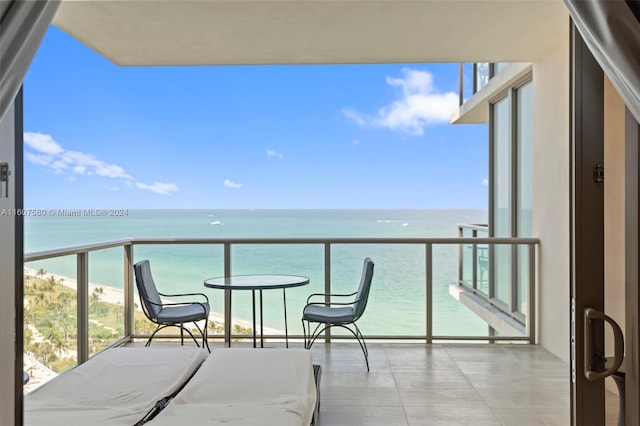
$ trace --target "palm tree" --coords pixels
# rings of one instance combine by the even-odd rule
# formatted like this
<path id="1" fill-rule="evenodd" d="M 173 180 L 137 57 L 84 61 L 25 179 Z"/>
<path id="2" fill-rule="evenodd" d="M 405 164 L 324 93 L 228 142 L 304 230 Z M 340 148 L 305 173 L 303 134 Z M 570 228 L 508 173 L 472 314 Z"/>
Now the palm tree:
<path id="1" fill-rule="evenodd" d="M 50 359 L 53 351 L 51 343 L 44 341 L 35 345 L 34 352 L 34 357 L 40 361 L 43 365 L 47 365 L 48 360 Z"/>
<path id="2" fill-rule="evenodd" d="M 90 297 L 90 304 L 91 310 L 94 314 L 98 312 L 98 303 L 100 302 L 101 298 L 101 297 L 104 293 L 104 289 L 101 287 L 96 287 L 93 291 Z"/>
<path id="3" fill-rule="evenodd" d="M 73 297 L 70 292 L 64 291 L 58 295 L 58 299 L 59 301 L 62 305 L 68 314 L 71 309 L 71 301 Z"/>
<path id="4" fill-rule="evenodd" d="M 64 335 L 57 328 L 51 328 L 46 331 L 45 337 L 50 344 L 53 351 L 59 358 L 63 358 L 64 353 L 68 348 L 66 344 L 66 340 Z"/>

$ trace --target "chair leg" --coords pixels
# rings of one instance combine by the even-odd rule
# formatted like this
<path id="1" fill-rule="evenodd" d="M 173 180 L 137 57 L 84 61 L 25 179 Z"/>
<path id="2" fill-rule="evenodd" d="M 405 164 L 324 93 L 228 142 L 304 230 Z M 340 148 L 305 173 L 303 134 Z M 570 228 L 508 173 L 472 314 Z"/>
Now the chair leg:
<path id="1" fill-rule="evenodd" d="M 361 332 L 355 323 L 351 323 L 355 327 L 355 331 L 349 327 L 343 324 L 326 324 L 324 328 L 320 329 L 321 323 L 316 327 L 313 333 L 310 334 L 310 341 L 307 349 L 310 349 L 314 342 L 317 337 L 323 332 L 327 329 L 334 327 L 340 327 L 345 329 L 351 332 L 357 340 L 360 346 L 362 351 L 365 358 L 365 362 L 367 367 L 367 371 L 370 371 L 368 359 L 368 349 L 365 341 L 363 336 Z"/>
<path id="2" fill-rule="evenodd" d="M 206 344 L 206 347 L 209 353 L 211 352 L 210 348 L 208 344 L 208 319 L 209 318 L 205 319 L 205 323 L 203 333 L 203 348 L 204 348 Z"/>
<path id="3" fill-rule="evenodd" d="M 181 342 L 181 346 L 184 346 L 184 327 L 183 323 L 180 323 L 180 328 Z"/>
<path id="4" fill-rule="evenodd" d="M 365 340 L 360 330 L 354 322 L 353 324 L 357 333 L 356 336 L 357 339 L 360 344 L 362 350 L 365 357 L 366 367 L 367 365 L 367 371 L 370 371 L 369 367 L 368 356 L 368 348 L 367 348 Z"/>
<path id="5" fill-rule="evenodd" d="M 304 347 L 305 349 L 309 349 L 307 346 L 307 337 L 305 324 L 304 319 L 301 320 L 302 324 L 303 332 L 303 337 Z"/>
<path id="6" fill-rule="evenodd" d="M 158 324 L 156 328 L 150 336 L 147 341 L 145 345 L 145 347 L 149 347 L 153 338 L 156 334 L 159 331 L 167 327 L 166 325 L 162 325 Z"/>
<path id="7" fill-rule="evenodd" d="M 327 329 L 331 327 L 331 325 L 325 325 L 325 327 L 321 329 L 320 328 L 323 324 L 324 323 L 319 323 L 313 331 L 313 333 L 311 330 L 310 321 L 307 321 L 307 325 L 309 333 L 305 347 L 307 349 L 311 349 L 311 348 L 315 341 L 320 335 L 323 332 Z"/>

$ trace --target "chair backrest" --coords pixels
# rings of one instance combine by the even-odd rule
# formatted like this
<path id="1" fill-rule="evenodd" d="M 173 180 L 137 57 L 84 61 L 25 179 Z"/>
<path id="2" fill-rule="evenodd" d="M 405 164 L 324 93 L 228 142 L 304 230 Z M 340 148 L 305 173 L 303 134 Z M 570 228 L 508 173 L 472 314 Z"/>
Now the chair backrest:
<path id="1" fill-rule="evenodd" d="M 354 321 L 356 320 L 364 313 L 368 299 L 369 293 L 374 271 L 374 262 L 368 256 L 364 261 L 359 287 L 356 296 L 354 306 Z"/>
<path id="2" fill-rule="evenodd" d="M 151 319 L 156 319 L 161 309 L 161 299 L 151 273 L 150 264 L 148 260 L 143 260 L 134 265 L 135 278 L 143 309 L 146 315 Z"/>

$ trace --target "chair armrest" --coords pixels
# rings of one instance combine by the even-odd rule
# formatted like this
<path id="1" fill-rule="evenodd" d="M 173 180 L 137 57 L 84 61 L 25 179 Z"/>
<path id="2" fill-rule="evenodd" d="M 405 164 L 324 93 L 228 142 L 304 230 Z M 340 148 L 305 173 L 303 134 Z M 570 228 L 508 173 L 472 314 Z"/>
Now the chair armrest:
<path id="1" fill-rule="evenodd" d="M 201 305 L 203 312 L 206 312 L 206 309 L 203 303 L 195 301 L 189 302 L 179 302 L 165 303 L 161 303 L 159 304 L 147 299 L 145 299 L 147 303 L 157 306 L 161 307 L 174 306 Z"/>
<path id="2" fill-rule="evenodd" d="M 203 296 L 207 303 L 209 302 L 209 301 L 208 297 L 205 294 L 201 293 L 196 293 L 176 294 L 167 294 L 159 293 L 160 296 L 169 297 L 175 297 L 194 296 Z"/>
<path id="3" fill-rule="evenodd" d="M 311 299 L 311 298 L 320 296 L 339 297 L 348 297 L 353 296 L 358 292 L 352 292 L 354 293 L 346 294 L 335 294 L 317 293 L 311 294 L 307 299 L 306 303 L 308 304 Z M 351 302 L 347 304 L 351 304 L 353 302 Z"/>
<path id="4" fill-rule="evenodd" d="M 319 306 L 350 306 L 354 304 L 353 300 L 352 302 L 316 302 L 306 303 L 305 308 L 308 306 L 318 305 Z"/>

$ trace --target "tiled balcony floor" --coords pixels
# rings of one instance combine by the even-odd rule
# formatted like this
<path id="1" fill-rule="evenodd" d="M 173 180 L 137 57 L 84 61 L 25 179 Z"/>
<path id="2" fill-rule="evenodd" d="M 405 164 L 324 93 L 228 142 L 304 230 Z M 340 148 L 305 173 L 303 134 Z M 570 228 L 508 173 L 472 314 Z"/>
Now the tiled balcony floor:
<path id="1" fill-rule="evenodd" d="M 334 343 L 330 345 L 316 344 L 312 349 L 315 363 L 322 365 L 320 426 L 390 425 L 554 425 L 565 426 L 570 423 L 569 410 L 570 405 L 568 365 L 540 347 L 526 345 L 390 344 L 369 344 L 369 357 L 371 370 L 368 374 L 359 345 L 350 343 Z"/>
<path id="2" fill-rule="evenodd" d="M 370 372 L 367 372 L 363 355 L 357 343 L 336 342 L 331 344 L 316 343 L 312 348 L 314 363 L 322 365 L 321 386 L 321 406 L 318 426 L 396 426 L 441 425 L 552 426 L 566 426 L 570 424 L 569 365 L 539 346 L 526 345 L 472 344 L 368 343 Z M 617 395 L 607 392 L 607 425 L 617 425 Z M 234 343 L 234 347 L 251 347 L 245 343 Z M 222 347 L 222 343 L 212 343 L 211 349 Z M 291 347 L 302 347 L 301 343 L 292 343 Z M 274 342 L 273 347 L 281 347 L 280 342 Z"/>

